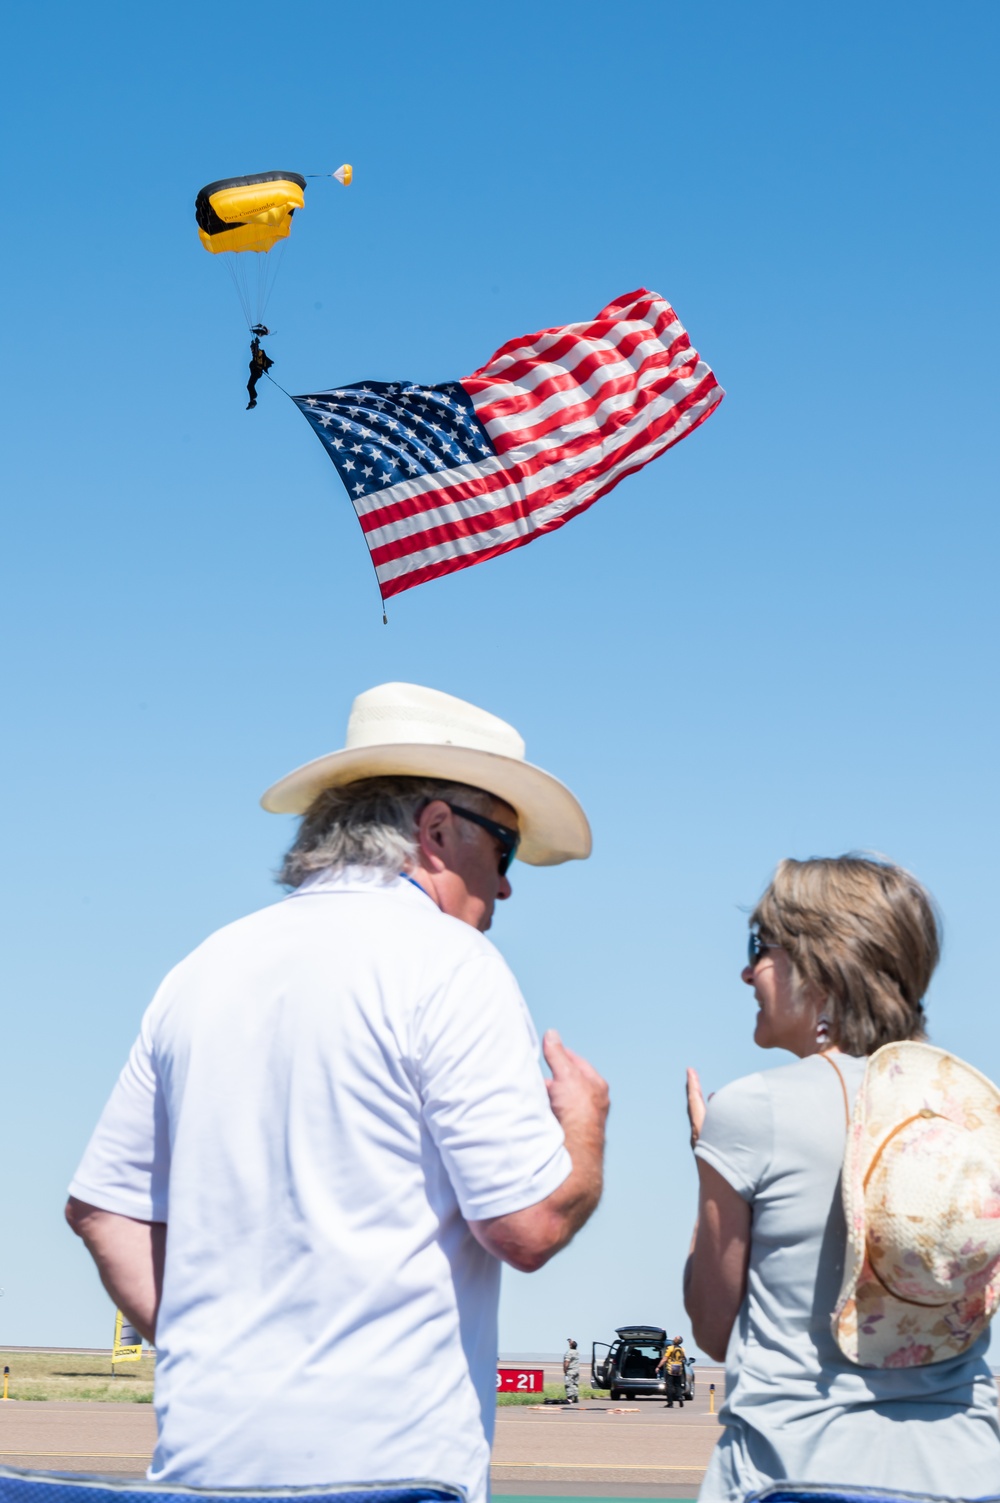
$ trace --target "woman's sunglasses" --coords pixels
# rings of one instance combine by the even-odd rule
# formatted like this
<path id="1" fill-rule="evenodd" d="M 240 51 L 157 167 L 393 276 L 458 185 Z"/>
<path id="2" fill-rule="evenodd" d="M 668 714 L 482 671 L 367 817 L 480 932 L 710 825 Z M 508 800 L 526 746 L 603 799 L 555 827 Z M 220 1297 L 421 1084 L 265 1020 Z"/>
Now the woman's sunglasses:
<path id="1" fill-rule="evenodd" d="M 451 803 L 447 803 L 447 807 L 455 814 L 483 828 L 497 840 L 501 848 L 498 870 L 500 876 L 505 876 L 516 854 L 521 838 L 519 833 L 482 815 Z"/>
<path id="2" fill-rule="evenodd" d="M 779 949 L 781 946 L 764 942 L 758 932 L 752 931 L 748 936 L 747 959 L 749 968 L 753 969 L 761 957 L 764 951 L 770 949 Z"/>

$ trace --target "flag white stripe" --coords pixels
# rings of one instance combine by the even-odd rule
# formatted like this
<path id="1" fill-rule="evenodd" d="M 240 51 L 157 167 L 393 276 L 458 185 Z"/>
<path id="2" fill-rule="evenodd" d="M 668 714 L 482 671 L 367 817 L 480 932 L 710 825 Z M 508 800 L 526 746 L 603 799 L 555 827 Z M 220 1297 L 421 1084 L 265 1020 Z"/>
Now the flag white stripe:
<path id="1" fill-rule="evenodd" d="M 637 423 L 625 425 L 609 435 L 601 435 L 595 424 L 593 443 L 570 458 L 561 455 L 562 444 L 577 431 L 586 433 L 592 425 L 588 422 L 567 425 L 560 432 L 560 445 L 553 446 L 551 434 L 517 450 L 517 463 L 526 463 L 541 453 L 551 453 L 552 460 L 521 482 L 523 494 L 529 495 L 553 483 L 552 468 L 558 464 L 561 475 L 571 474 L 592 464 L 604 453 L 612 452 L 632 438 L 637 430 L 667 413 L 706 377 L 712 374 L 702 361 L 693 376 L 686 381 L 675 383 L 668 395 L 655 398 L 644 407 Z M 440 490 L 443 486 L 492 475 L 505 470 L 511 461 L 509 454 L 506 461 L 499 456 L 399 482 L 379 493 L 361 497 L 356 504 L 357 515 L 366 516 L 398 501 L 410 499 Z M 389 528 L 403 529 L 394 536 L 436 525 L 441 520 L 453 520 L 453 502 L 366 533 L 370 547 L 389 540 Z M 470 516 L 479 511 L 488 512 L 501 503 L 493 500 L 506 492 L 498 489 L 459 503 L 461 516 Z M 627 402 L 629 394 L 622 393 L 623 402 Z M 694 409 L 703 410 L 704 400 Z"/>
<path id="2" fill-rule="evenodd" d="M 474 480 L 478 477 L 486 477 L 508 469 L 508 464 L 499 456 L 491 456 L 485 460 L 473 462 L 399 482 L 381 492 L 362 496 L 353 503 L 358 516 L 363 517 L 401 500 L 414 499 L 422 495 L 439 491 L 444 485 Z M 432 514 L 423 511 L 415 520 L 419 521 L 420 517 Z"/>
<path id="3" fill-rule="evenodd" d="M 649 325 L 641 322 L 632 323 L 613 337 L 605 336 L 599 341 L 582 338 L 574 349 L 561 356 L 558 361 L 539 363 L 535 370 L 523 373 L 511 381 L 502 379 L 503 370 L 516 363 L 515 359 L 498 361 L 476 373 L 477 378 L 496 375 L 498 379 L 495 384 L 476 393 L 476 400 L 484 404 L 502 400 L 516 392 L 530 392 L 543 382 L 557 376 L 569 374 L 581 363 L 592 356 L 599 347 L 617 349 L 627 335 L 645 331 L 648 337 L 635 349 L 666 350 L 684 330 L 678 320 L 657 336 L 649 329 Z M 637 355 L 634 350 L 630 356 L 621 356 L 619 361 L 601 368 L 623 373 L 634 367 Z M 692 351 L 682 351 L 674 358 L 682 363 L 684 355 L 690 358 Z M 518 360 L 537 358 L 526 352 L 519 355 Z M 587 383 L 579 382 L 580 389 L 587 389 Z"/>
<path id="4" fill-rule="evenodd" d="M 497 542 L 535 533 L 549 521 L 569 510 L 575 509 L 613 481 L 620 472 L 644 465 L 683 435 L 716 400 L 718 387 L 680 416 L 677 422 L 640 450 L 622 457 L 620 461 L 554 502 L 534 508 L 528 515 L 470 535 L 450 540 L 376 565 L 379 580 L 387 581 L 440 560 L 474 553 L 493 547 Z M 436 509 L 365 534 L 371 549 L 443 523 L 493 511 L 523 499 L 524 485 L 511 485 L 486 496 Z"/>
<path id="5" fill-rule="evenodd" d="M 432 545 L 420 551 L 375 566 L 380 581 L 385 582 L 420 569 L 428 565 L 460 557 L 470 557 L 504 543 L 511 543 L 524 536 L 535 536 L 548 523 L 569 510 L 577 509 L 597 492 L 613 484 L 620 474 L 647 463 L 668 447 L 673 436 L 681 437 L 690 423 L 682 423 L 661 441 L 654 442 L 635 454 L 629 456 L 569 496 L 535 510 L 527 518 L 519 518 L 467 536 Z"/>
<path id="6" fill-rule="evenodd" d="M 481 411 L 478 393 L 472 399 L 478 415 L 491 439 L 529 429 L 561 410 L 569 409 L 595 396 L 606 382 L 626 376 L 630 383 L 627 389 L 609 394 L 596 409 L 559 429 L 560 436 L 600 429 L 614 412 L 635 407 L 637 395 L 658 384 L 667 385 L 674 396 L 698 383 L 697 371 L 685 381 L 677 378 L 676 371 L 690 361 L 690 352 L 684 352 L 684 358 L 678 359 L 670 366 L 653 366 L 637 380 L 635 371 L 626 365 L 603 367 L 601 373 L 595 372 L 588 382 L 554 393 L 534 407 L 526 411 L 487 420 Z M 552 434 L 527 441 L 534 451 L 552 444 Z M 641 421 L 647 409 L 643 407 L 635 416 Z"/>
<path id="7" fill-rule="evenodd" d="M 636 318 L 618 317 L 611 323 L 607 320 L 584 321 L 545 331 L 533 340 L 508 350 L 475 373 L 480 375 L 493 371 L 499 372 L 518 362 L 532 362 L 541 354 L 567 336 L 575 336 L 592 350 L 601 345 L 616 345 L 631 331 L 651 328 L 664 312 L 673 314 L 673 320 L 657 337 L 664 342 L 670 342 L 685 330 L 675 312 L 664 299 L 653 299 L 648 312 Z M 607 326 L 599 335 L 596 331 L 599 322 Z M 647 299 L 638 299 L 631 307 Z"/>

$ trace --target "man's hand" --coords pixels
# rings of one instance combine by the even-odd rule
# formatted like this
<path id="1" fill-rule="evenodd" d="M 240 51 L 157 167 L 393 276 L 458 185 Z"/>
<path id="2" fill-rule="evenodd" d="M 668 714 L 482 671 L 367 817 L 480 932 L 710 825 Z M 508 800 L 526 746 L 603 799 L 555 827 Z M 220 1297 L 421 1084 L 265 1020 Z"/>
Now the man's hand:
<path id="1" fill-rule="evenodd" d="M 604 1127 L 609 1108 L 609 1093 L 607 1083 L 587 1061 L 565 1046 L 556 1030 L 550 1028 L 543 1037 L 543 1055 L 552 1073 L 552 1078 L 546 1084 L 553 1113 L 566 1133 L 568 1146 L 570 1137 L 599 1135 L 603 1143 Z"/>
<path id="2" fill-rule="evenodd" d="M 557 1032 L 549 1029 L 543 1040 L 543 1054 L 553 1074 L 547 1085 L 552 1109 L 563 1130 L 573 1169 L 563 1184 L 543 1201 L 507 1215 L 470 1223 L 470 1229 L 484 1248 L 520 1271 L 534 1272 L 565 1246 L 592 1215 L 602 1193 L 605 1123 L 609 1107 L 608 1085 L 588 1062 L 563 1045 Z"/>

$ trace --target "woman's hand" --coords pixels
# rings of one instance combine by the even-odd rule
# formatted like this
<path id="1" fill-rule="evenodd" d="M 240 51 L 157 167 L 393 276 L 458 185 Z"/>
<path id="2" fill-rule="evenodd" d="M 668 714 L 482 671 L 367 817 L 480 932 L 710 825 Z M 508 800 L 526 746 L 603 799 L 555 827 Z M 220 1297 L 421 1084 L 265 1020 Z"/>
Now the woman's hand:
<path id="1" fill-rule="evenodd" d="M 703 1095 L 697 1071 L 689 1067 L 687 1071 L 687 1110 L 691 1127 L 690 1145 L 693 1150 L 700 1136 L 706 1113 L 706 1105 Z"/>

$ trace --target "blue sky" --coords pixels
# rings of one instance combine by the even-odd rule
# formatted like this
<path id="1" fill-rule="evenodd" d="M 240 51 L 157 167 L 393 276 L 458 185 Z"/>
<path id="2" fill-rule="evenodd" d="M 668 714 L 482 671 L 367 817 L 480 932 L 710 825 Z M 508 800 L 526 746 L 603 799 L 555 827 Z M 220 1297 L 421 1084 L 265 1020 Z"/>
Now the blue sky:
<path id="1" fill-rule="evenodd" d="M 605 1205 L 574 1246 L 540 1275 L 507 1277 L 501 1335 L 507 1350 L 555 1350 L 569 1332 L 587 1346 L 625 1321 L 684 1322 L 678 1288 L 696 1194 L 681 1097 L 685 1065 L 697 1064 L 709 1088 L 781 1059 L 754 1050 L 750 996 L 739 982 L 746 914 L 779 858 L 873 847 L 914 868 L 945 912 L 946 954 L 929 999 L 932 1038 L 1000 1077 L 995 974 L 998 727 L 995 438 L 997 387 L 996 6 L 560 4 L 283 7 L 182 2 L 169 7 L 22 5 L 8 32 L 8 266 L 1 369 L 8 480 L 0 604 L 5 651 L 2 1165 L 0 1344 L 110 1341 L 110 1307 L 60 1214 L 66 1183 L 162 973 L 216 926 L 277 897 L 271 876 L 293 827 L 257 807 L 263 787 L 303 760 L 339 746 L 353 694 L 391 678 L 425 683 L 474 700 L 519 726 L 531 756 L 578 792 L 596 832 L 593 860 L 547 871 L 515 867 L 515 896 L 493 928 L 541 1027 L 555 1025 L 610 1078 L 613 1099 Z M 729 395 L 699 432 L 555 535 L 392 601 L 384 628 L 366 547 L 334 470 L 297 411 L 273 386 L 245 413 L 246 334 L 229 279 L 197 243 L 192 199 L 205 181 L 275 167 L 325 172 L 353 161 L 355 185 L 311 184 L 269 310 L 276 378 L 295 392 L 365 378 L 443 381 L 471 372 L 510 336 L 587 316 L 642 283 L 669 297 Z"/>

